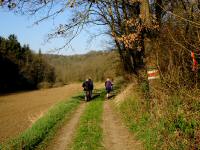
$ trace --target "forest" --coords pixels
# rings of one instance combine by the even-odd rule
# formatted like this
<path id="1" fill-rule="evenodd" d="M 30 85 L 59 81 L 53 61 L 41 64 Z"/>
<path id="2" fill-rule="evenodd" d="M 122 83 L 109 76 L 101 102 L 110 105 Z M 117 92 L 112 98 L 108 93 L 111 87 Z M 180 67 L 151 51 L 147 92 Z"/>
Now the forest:
<path id="1" fill-rule="evenodd" d="M 115 78 L 122 75 L 123 69 L 120 69 L 122 66 L 117 52 L 113 50 L 112 51 L 106 50 L 108 51 L 92 51 L 86 54 L 78 55 L 67 56 L 57 55 L 47 55 L 49 54 L 43 55 L 45 59 L 45 60 L 55 68 L 57 82 L 69 83 L 74 82 L 78 82 L 83 81 L 87 78 L 89 77 L 93 79 L 95 81 L 105 81 L 107 77 L 108 78 L 114 79 Z"/>
<path id="2" fill-rule="evenodd" d="M 9 92 L 19 90 L 36 89 L 38 84 L 45 81 L 50 83 L 54 83 L 56 78 L 55 73 L 55 69 L 45 61 L 42 57 L 41 51 L 40 50 L 38 55 L 32 52 L 28 45 L 25 45 L 21 46 L 21 45 L 18 41 L 16 35 L 10 35 L 7 39 L 2 37 L 0 37 L 0 66 L 1 70 L 0 79 L 0 93 L 7 92 Z"/>
<path id="3" fill-rule="evenodd" d="M 73 82 L 79 82 L 84 80 L 89 77 L 96 81 L 103 81 L 108 77 L 113 79 L 121 74 L 122 69 L 116 69 L 121 67 L 121 65 L 118 54 L 114 51 L 92 51 L 86 54 L 82 55 L 75 55 L 69 56 L 46 54 L 42 54 L 41 50 L 37 53 L 33 52 L 29 46 L 25 45 L 21 46 L 17 39 L 16 35 L 10 35 L 7 39 L 2 37 L 0 39 L 0 66 L 1 70 L 0 79 L 0 92 L 2 93 L 11 91 L 22 90 L 30 90 L 32 89 L 53 87 Z"/>
<path id="4" fill-rule="evenodd" d="M 67 1 L 62 0 L 55 3 L 51 0 L 47 1 L 33 0 L 35 1 L 11 1 L 13 0 L 6 1 L 0 1 L 3 9 L 7 9 L 16 13 L 36 17 L 34 24 L 38 24 L 46 20 L 56 18 L 57 15 L 61 15 L 68 10 L 72 12 L 65 23 L 62 23 L 55 27 L 48 35 L 47 39 L 50 41 L 55 38 L 64 38 L 67 43 L 60 48 L 64 49 L 84 28 L 88 28 L 92 26 L 103 27 L 106 29 L 95 34 L 105 34 L 111 37 L 113 48 L 117 50 L 123 67 L 126 72 L 137 76 L 138 80 L 147 82 L 148 87 L 147 74 L 147 70 L 152 67 L 158 68 L 163 83 L 171 87 L 177 87 L 181 86 L 190 87 L 199 86 L 199 72 L 198 65 L 200 61 L 199 55 L 199 48 L 200 38 L 199 30 L 200 26 L 199 21 L 200 4 L 199 0 L 178 0 L 174 1 L 166 0 L 113 0 L 115 1 L 105 0 L 86 1 L 72 0 Z"/>

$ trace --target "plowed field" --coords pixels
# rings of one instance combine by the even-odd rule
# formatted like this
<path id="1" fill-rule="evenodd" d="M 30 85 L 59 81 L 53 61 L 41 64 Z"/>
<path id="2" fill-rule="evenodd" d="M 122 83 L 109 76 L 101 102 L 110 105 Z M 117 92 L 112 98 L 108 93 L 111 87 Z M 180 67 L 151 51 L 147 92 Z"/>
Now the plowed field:
<path id="1" fill-rule="evenodd" d="M 46 112 L 50 107 L 59 102 L 72 96 L 76 93 L 80 92 L 82 90 L 80 82 L 79 84 L 72 84 L 62 87 L 55 88 L 49 89 L 39 90 L 27 92 L 17 93 L 10 94 L 5 96 L 0 96 L 0 142 L 2 142 L 11 137 L 13 137 L 17 135 L 24 130 L 32 125 L 33 121 L 34 122 Z"/>

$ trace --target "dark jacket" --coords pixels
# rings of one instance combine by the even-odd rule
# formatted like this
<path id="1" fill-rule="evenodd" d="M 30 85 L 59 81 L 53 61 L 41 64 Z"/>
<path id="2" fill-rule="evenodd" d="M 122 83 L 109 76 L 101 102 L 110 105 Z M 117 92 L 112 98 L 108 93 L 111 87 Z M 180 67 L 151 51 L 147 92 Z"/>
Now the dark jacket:
<path id="1" fill-rule="evenodd" d="M 88 82 L 89 82 L 89 90 L 93 90 L 94 87 L 93 82 L 90 78 Z"/>
<path id="2" fill-rule="evenodd" d="M 84 81 L 82 85 L 82 86 L 84 89 L 84 91 L 89 91 L 89 81 Z"/>
<path id="3" fill-rule="evenodd" d="M 93 84 L 92 80 L 87 80 L 89 81 L 84 81 L 82 85 L 82 86 L 84 89 L 84 91 L 89 91 L 93 90 Z"/>

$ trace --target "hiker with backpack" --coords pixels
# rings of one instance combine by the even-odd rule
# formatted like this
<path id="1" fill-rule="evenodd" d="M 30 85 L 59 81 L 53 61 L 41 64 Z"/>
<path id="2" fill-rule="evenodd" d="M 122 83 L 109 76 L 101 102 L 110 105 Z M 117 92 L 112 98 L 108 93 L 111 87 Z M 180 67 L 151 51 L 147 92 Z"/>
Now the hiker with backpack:
<path id="1" fill-rule="evenodd" d="M 105 83 L 105 88 L 107 93 L 106 96 L 107 100 L 109 97 L 109 93 L 112 91 L 113 85 L 109 78 L 108 77 Z"/>
<path id="2" fill-rule="evenodd" d="M 93 85 L 93 80 L 92 82 L 91 78 L 87 78 L 83 83 L 82 85 L 83 89 L 85 92 L 85 100 L 88 101 L 92 99 L 92 91 L 94 86 Z"/>

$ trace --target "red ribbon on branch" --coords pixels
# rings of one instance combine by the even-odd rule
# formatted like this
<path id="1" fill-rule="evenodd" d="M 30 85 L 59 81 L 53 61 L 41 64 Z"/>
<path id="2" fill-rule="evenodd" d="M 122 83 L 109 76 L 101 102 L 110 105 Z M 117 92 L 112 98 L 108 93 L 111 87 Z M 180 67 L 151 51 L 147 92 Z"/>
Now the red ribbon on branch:
<path id="1" fill-rule="evenodd" d="M 196 59 L 195 60 L 195 55 L 193 51 L 191 53 L 192 60 L 193 62 L 192 67 L 192 71 L 197 72 L 198 70 L 198 63 Z"/>

